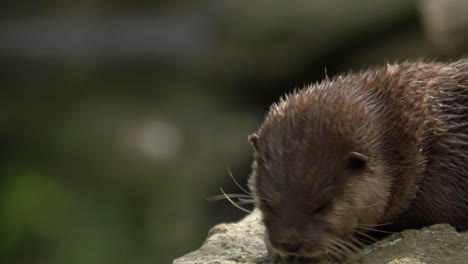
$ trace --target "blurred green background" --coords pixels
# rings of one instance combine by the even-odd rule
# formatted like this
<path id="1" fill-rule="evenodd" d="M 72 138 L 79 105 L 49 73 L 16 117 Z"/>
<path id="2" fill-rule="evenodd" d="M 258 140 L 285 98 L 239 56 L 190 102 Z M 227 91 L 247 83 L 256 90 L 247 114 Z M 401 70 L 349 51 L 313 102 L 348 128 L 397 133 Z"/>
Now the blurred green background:
<path id="1" fill-rule="evenodd" d="M 400 60 L 420 58 L 446 60 L 455 59 L 466 52 L 467 23 L 462 1 L 446 1 L 452 4 L 444 10 L 434 1 L 383 0 L 328 0 L 287 2 L 281 1 L 145 1 L 141 2 L 91 0 L 87 1 L 3 1 L 0 16 L 0 263 L 90 264 L 95 263 L 170 263 L 173 259 L 199 247 L 210 227 L 217 223 L 239 220 L 244 214 L 225 201 L 208 202 L 206 198 L 220 193 L 220 187 L 229 192 L 239 193 L 229 176 L 228 169 L 240 183 L 245 184 L 250 168 L 250 147 L 246 139 L 248 134 L 256 130 L 270 104 L 285 92 L 342 72 Z"/>

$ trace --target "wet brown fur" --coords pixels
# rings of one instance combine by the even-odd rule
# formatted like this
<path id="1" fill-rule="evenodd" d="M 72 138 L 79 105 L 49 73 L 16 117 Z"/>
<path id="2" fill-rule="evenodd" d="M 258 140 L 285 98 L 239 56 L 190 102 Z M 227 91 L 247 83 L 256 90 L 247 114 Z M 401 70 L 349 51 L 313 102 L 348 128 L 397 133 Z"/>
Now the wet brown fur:
<path id="1" fill-rule="evenodd" d="M 257 133 L 249 137 L 254 147 L 254 162 L 249 184 L 257 206 L 261 210 L 266 229 L 267 243 L 276 254 L 297 256 L 342 258 L 363 244 L 369 242 L 380 233 L 368 229 L 393 232 L 409 228 L 416 228 L 437 223 L 449 223 L 459 231 L 468 229 L 468 58 L 450 64 L 417 62 L 396 64 L 338 77 L 310 86 L 286 96 L 277 104 L 273 105 Z M 363 169 L 353 170 L 349 165 L 354 154 L 364 165 Z"/>

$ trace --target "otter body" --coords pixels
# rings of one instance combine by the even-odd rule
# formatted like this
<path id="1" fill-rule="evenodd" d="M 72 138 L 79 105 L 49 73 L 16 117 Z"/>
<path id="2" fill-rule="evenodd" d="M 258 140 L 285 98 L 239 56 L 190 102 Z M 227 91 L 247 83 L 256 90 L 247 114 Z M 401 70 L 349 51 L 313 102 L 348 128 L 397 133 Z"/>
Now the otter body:
<path id="1" fill-rule="evenodd" d="M 249 182 L 257 208 L 261 210 L 266 230 L 266 243 L 275 255 L 304 257 L 308 259 L 332 258 L 339 260 L 385 232 L 394 232 L 409 228 L 417 228 L 438 223 L 449 223 L 459 231 L 468 230 L 468 58 L 450 64 L 417 62 L 397 64 L 339 77 L 310 86 L 286 96 L 271 108 L 259 130 L 249 138 L 254 148 L 253 170 Z"/>

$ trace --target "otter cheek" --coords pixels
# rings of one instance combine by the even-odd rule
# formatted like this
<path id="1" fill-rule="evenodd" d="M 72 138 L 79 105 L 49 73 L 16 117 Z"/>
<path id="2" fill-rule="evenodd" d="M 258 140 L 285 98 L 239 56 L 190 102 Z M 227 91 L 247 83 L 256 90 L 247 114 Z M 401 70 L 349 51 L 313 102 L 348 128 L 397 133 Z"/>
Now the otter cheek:
<path id="1" fill-rule="evenodd" d="M 347 195 L 343 197 L 339 197 L 335 199 L 332 210 L 326 215 L 326 220 L 329 225 L 329 231 L 332 237 L 335 237 L 339 239 L 344 240 L 350 235 L 357 224 L 357 222 L 353 212 L 349 197 L 348 199 Z"/>
<path id="2" fill-rule="evenodd" d="M 367 171 L 349 178 L 345 185 L 341 194 L 335 198 L 331 209 L 324 218 L 330 227 L 329 231 L 336 239 L 347 240 L 357 232 L 360 225 L 369 225 L 376 224 L 379 219 L 383 214 L 385 208 L 389 197 L 389 188 L 390 184 L 388 177 L 374 169 L 370 168 Z"/>
<path id="3" fill-rule="evenodd" d="M 390 185 L 388 178 L 379 173 L 369 173 L 362 175 L 353 182 L 353 188 L 348 188 L 352 190 L 352 191 L 349 195 L 354 198 L 352 201 L 354 210 L 358 224 L 372 225 L 377 223 L 379 219 L 383 214 L 388 202 Z"/>
<path id="4" fill-rule="evenodd" d="M 390 183 L 385 178 L 380 176 L 382 174 L 367 172 L 369 173 L 358 175 L 347 182 L 344 191 L 340 197 L 336 198 L 332 209 L 326 219 L 330 224 L 332 233 L 343 240 L 347 240 L 351 236 L 365 230 L 359 230 L 361 225 L 366 225 L 367 229 L 370 225 L 377 224 L 379 219 L 383 214 L 387 204 L 389 196 L 389 189 Z"/>

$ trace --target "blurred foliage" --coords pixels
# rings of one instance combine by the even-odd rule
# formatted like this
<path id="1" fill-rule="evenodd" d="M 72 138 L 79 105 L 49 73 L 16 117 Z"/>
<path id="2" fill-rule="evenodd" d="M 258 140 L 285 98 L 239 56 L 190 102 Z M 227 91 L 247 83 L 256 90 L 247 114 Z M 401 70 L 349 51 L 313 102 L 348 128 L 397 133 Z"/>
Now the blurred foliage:
<path id="1" fill-rule="evenodd" d="M 209 228 L 215 223 L 239 219 L 243 214 L 225 202 L 208 203 L 204 198 L 219 194 L 220 186 L 229 192 L 240 192 L 229 177 L 228 169 L 244 185 L 250 170 L 250 148 L 245 137 L 256 129 L 269 105 L 285 92 L 342 72 L 392 61 L 421 57 L 432 58 L 440 55 L 427 41 L 421 27 L 416 5 L 413 1 L 400 0 L 304 1 L 289 6 L 277 1 L 265 2 L 233 1 L 166 1 L 140 3 L 125 1 L 94 1 L 34 3 L 11 1 L 2 4 L 1 21 L 32 21 L 39 18 L 87 16 L 100 20 L 123 17 L 173 17 L 177 22 L 189 17 L 201 22 L 205 46 L 198 53 L 187 56 L 183 49 L 180 54 L 137 56 L 68 56 L 30 57 L 26 54 L 13 55 L 3 53 L 0 63 L 0 214 L 0 262 L 5 263 L 168 263 L 174 258 L 197 248 L 204 239 Z M 172 39 L 172 31 L 168 30 L 162 42 Z M 41 48 L 35 43 L 26 43 L 33 48 Z M 183 43 L 189 50 L 192 43 Z"/>

